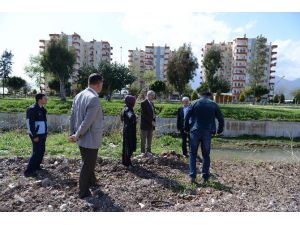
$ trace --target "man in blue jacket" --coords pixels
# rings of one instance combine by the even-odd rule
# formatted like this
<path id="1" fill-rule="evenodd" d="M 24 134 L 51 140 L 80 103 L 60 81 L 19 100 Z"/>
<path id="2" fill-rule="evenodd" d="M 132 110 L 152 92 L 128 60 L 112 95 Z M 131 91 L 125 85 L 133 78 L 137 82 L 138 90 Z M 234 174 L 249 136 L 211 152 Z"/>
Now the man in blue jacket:
<path id="1" fill-rule="evenodd" d="M 224 120 L 223 115 L 219 107 L 215 102 L 210 99 L 212 95 L 209 91 L 202 92 L 201 98 L 192 103 L 189 109 L 185 118 L 185 123 L 184 127 L 186 132 L 190 132 L 190 142 L 189 165 L 190 171 L 189 175 L 191 179 L 191 183 L 196 183 L 196 158 L 199 145 L 201 142 L 201 147 L 203 159 L 202 176 L 205 182 L 209 179 L 210 156 L 211 140 L 212 135 L 219 134 L 223 133 L 224 124 Z M 218 121 L 218 129 L 216 129 L 215 119 L 219 120 Z"/>
<path id="2" fill-rule="evenodd" d="M 31 106 L 27 109 L 26 116 L 26 121 L 27 131 L 32 142 L 32 154 L 27 167 L 24 173 L 25 177 L 33 177 L 37 176 L 36 171 L 41 169 L 40 165 L 43 159 L 45 151 L 45 145 L 47 134 L 47 120 L 46 116 L 47 112 L 43 106 L 47 103 L 47 98 L 44 94 L 40 93 L 35 96 L 36 103 Z"/>

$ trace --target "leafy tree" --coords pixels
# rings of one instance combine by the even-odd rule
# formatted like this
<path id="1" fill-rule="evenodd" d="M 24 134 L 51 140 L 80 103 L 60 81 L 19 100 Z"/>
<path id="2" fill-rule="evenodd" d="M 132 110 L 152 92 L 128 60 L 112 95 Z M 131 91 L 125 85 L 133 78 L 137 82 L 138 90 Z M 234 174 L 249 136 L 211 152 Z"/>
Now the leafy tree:
<path id="1" fill-rule="evenodd" d="M 284 94 L 281 94 L 280 97 L 280 103 L 285 103 L 285 98 Z"/>
<path id="2" fill-rule="evenodd" d="M 55 79 L 54 79 L 48 82 L 48 84 L 49 88 L 57 93 L 61 92 L 60 91 L 60 84 L 59 80 Z M 65 85 L 65 87 L 66 95 L 69 96 L 71 95 L 71 84 L 72 83 L 68 82 Z"/>
<path id="3" fill-rule="evenodd" d="M 0 77 L 2 78 L 3 96 L 4 99 L 4 87 L 6 83 L 6 79 L 10 76 L 9 75 L 12 71 L 12 60 L 13 54 L 9 51 L 5 50 L 2 55 L 0 59 Z"/>
<path id="4" fill-rule="evenodd" d="M 279 97 L 280 96 L 276 95 L 275 94 L 273 102 L 275 103 L 279 103 L 280 101 Z"/>
<path id="5" fill-rule="evenodd" d="M 132 84 L 136 78 L 132 75 L 129 69 L 124 65 L 116 63 L 111 64 L 105 63 L 100 63 L 98 71 L 103 75 L 104 79 L 104 81 L 103 90 L 109 95 L 108 100 L 110 100 L 113 91 L 115 90 L 119 90 L 119 91 L 127 85 Z"/>
<path id="6" fill-rule="evenodd" d="M 69 51 L 67 47 L 67 45 L 66 38 L 63 38 L 59 40 L 51 40 L 46 49 L 42 54 L 41 66 L 43 67 L 44 72 L 46 72 L 52 75 L 55 79 L 59 80 L 60 84 L 60 96 L 61 100 L 66 100 L 66 94 L 65 85 L 70 77 L 73 71 L 73 67 L 76 61 L 75 53 L 73 50 Z"/>
<path id="7" fill-rule="evenodd" d="M 155 92 L 159 95 L 160 95 L 160 93 L 165 91 L 166 89 L 166 84 L 162 81 L 158 80 L 156 81 L 149 86 L 149 89 L 154 91 Z"/>
<path id="8" fill-rule="evenodd" d="M 211 47 L 204 56 L 203 63 L 205 75 L 205 85 L 207 86 L 208 90 L 214 93 L 220 94 L 221 93 L 225 93 L 230 91 L 230 83 L 222 77 L 217 75 L 218 70 L 223 67 L 222 66 L 222 60 L 221 53 L 220 49 L 219 49 L 215 47 Z"/>
<path id="9" fill-rule="evenodd" d="M 42 55 L 38 54 L 40 55 L 34 56 L 30 56 L 30 64 L 25 66 L 24 69 L 25 72 L 29 77 L 34 79 L 37 86 L 40 87 L 40 91 L 42 92 L 42 90 L 41 86 L 43 83 L 43 74 L 44 70 L 41 64 L 42 60 Z"/>
<path id="10" fill-rule="evenodd" d="M 181 97 L 186 85 L 187 84 L 193 79 L 195 75 L 195 71 L 198 67 L 198 65 L 197 58 L 193 55 L 191 46 L 186 44 L 183 44 L 183 46 L 179 47 L 179 49 L 173 53 L 168 63 L 167 68 L 167 78 L 169 83 L 174 86 L 175 90 L 179 92 L 179 93 Z"/>
<path id="11" fill-rule="evenodd" d="M 149 87 L 156 79 L 156 75 L 154 71 L 150 71 L 149 70 L 145 71 L 142 75 L 142 79 L 144 82 L 145 86 L 149 89 Z"/>
<path id="12" fill-rule="evenodd" d="M 9 77 L 7 80 L 7 86 L 13 90 L 14 92 L 18 91 L 22 88 L 26 86 L 26 81 L 23 79 L 19 77 Z"/>
<path id="13" fill-rule="evenodd" d="M 25 86 L 23 88 L 23 93 L 25 96 L 26 97 L 30 91 L 31 90 L 31 86 L 26 82 Z"/>
<path id="14" fill-rule="evenodd" d="M 252 88 L 254 95 L 256 101 L 259 101 L 261 97 L 262 96 L 269 93 L 269 89 L 264 86 L 260 85 L 256 85 L 258 86 Z"/>
<path id="15" fill-rule="evenodd" d="M 192 101 L 198 99 L 198 95 L 197 91 L 193 91 L 191 97 L 191 99 Z"/>
<path id="16" fill-rule="evenodd" d="M 299 104 L 300 100 L 300 89 L 297 89 L 293 91 L 292 90 L 291 94 L 294 98 L 295 103 L 298 104 Z"/>
<path id="17" fill-rule="evenodd" d="M 252 87 L 254 87 L 260 84 L 262 79 L 264 76 L 264 66 L 266 62 L 266 57 L 267 51 L 266 53 L 267 45 L 266 47 L 267 40 L 266 38 L 261 35 L 257 37 L 254 46 L 254 53 L 253 58 L 250 63 L 247 69 L 248 74 L 249 72 L 250 78 L 250 82 Z"/>
<path id="18" fill-rule="evenodd" d="M 199 93 L 201 93 L 205 91 L 206 90 L 208 90 L 208 83 L 206 82 L 204 82 L 195 90 Z"/>
<path id="19" fill-rule="evenodd" d="M 136 86 L 131 85 L 128 90 L 130 95 L 136 96 L 136 98 L 139 94 L 141 90 Z"/>
<path id="20" fill-rule="evenodd" d="M 77 81 L 77 85 L 78 91 L 80 91 L 86 88 L 88 84 L 88 78 L 90 74 L 98 72 L 97 71 L 97 69 L 92 66 L 86 65 L 82 66 L 84 67 L 79 68 L 78 73 L 78 77 L 77 75 L 78 80 Z"/>
<path id="21" fill-rule="evenodd" d="M 246 92 L 242 91 L 239 96 L 239 102 L 245 102 L 245 97 L 246 99 L 245 93 Z"/>

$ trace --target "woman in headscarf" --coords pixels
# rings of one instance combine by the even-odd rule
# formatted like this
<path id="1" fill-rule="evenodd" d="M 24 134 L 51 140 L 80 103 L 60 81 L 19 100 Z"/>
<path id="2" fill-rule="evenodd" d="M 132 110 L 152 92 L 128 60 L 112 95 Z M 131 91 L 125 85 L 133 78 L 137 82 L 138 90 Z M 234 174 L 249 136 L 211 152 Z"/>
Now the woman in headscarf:
<path id="1" fill-rule="evenodd" d="M 136 116 L 133 109 L 134 105 L 135 105 L 136 99 L 134 96 L 128 95 L 125 98 L 125 105 L 123 110 L 122 111 L 121 116 L 121 120 L 123 123 L 123 139 L 122 160 L 122 164 L 128 167 L 128 168 L 132 167 L 131 159 L 130 159 L 134 151 L 136 151 Z"/>

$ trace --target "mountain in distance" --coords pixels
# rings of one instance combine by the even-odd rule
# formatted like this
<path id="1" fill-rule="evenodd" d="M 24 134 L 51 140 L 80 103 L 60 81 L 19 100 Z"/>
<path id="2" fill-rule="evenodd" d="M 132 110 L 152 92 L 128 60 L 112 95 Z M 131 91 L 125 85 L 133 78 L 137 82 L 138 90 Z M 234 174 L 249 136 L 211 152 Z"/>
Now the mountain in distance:
<path id="1" fill-rule="evenodd" d="M 274 88 L 275 94 L 282 94 L 282 92 L 285 96 L 285 99 L 293 99 L 293 97 L 290 93 L 296 89 L 300 89 L 300 78 L 298 78 L 294 80 L 288 80 L 284 78 L 276 76 L 275 77 L 275 84 Z"/>

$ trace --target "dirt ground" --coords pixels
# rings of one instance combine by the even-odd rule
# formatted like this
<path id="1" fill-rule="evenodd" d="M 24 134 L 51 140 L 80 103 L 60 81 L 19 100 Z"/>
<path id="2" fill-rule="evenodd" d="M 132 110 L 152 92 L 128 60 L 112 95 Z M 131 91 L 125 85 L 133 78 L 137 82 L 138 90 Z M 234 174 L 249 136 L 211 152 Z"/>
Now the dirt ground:
<path id="1" fill-rule="evenodd" d="M 198 185 L 190 185 L 188 175 L 188 161 L 173 153 L 165 153 L 159 156 L 138 156 L 133 161 L 135 167 L 129 170 L 121 165 L 119 161 L 99 158 L 96 167 L 96 174 L 99 186 L 92 189 L 93 196 L 83 199 L 78 199 L 78 179 L 81 163 L 79 159 L 68 159 L 63 157 L 45 158 L 42 166 L 43 170 L 38 172 L 38 178 L 24 178 L 23 172 L 28 159 L 20 157 L 6 158 L 0 158 L 0 211 L 18 212 L 23 211 L 199 211 L 218 211 L 300 211 L 300 163 L 270 162 L 212 161 L 211 166 L 212 177 L 209 183 L 205 184 L 198 175 Z"/>

